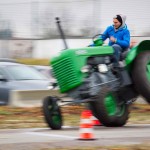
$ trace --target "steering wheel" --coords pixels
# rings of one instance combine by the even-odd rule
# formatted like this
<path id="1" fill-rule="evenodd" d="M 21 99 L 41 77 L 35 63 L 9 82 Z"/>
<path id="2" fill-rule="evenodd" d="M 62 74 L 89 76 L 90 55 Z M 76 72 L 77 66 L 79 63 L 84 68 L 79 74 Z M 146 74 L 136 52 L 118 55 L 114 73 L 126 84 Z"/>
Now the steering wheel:
<path id="1" fill-rule="evenodd" d="M 96 40 L 100 35 L 104 35 L 102 34 L 95 34 L 97 35 L 93 36 L 92 40 L 94 43 L 95 38 Z"/>

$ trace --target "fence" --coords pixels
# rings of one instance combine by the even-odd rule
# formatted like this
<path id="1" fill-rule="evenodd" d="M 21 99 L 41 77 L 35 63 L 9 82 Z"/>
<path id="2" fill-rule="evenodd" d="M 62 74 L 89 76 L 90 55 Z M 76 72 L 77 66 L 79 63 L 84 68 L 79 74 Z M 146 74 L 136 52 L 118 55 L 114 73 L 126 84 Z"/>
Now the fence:
<path id="1" fill-rule="evenodd" d="M 45 53 L 44 56 L 49 53 L 46 49 L 50 47 L 50 52 L 53 52 L 57 46 L 44 46 L 40 51 L 37 45 L 39 45 L 46 42 L 39 42 L 39 40 L 35 43 L 35 39 L 51 39 L 49 43 L 53 45 L 51 40 L 60 38 L 55 21 L 55 17 L 60 17 L 65 34 L 68 39 L 85 39 L 90 38 L 94 35 L 98 33 L 102 33 L 108 25 L 112 25 L 112 19 L 115 14 L 121 13 L 127 15 L 127 23 L 132 35 L 150 35 L 150 30 L 149 32 L 150 24 L 150 9 L 149 11 L 150 1 L 148 0 L 131 0 L 133 1 L 115 0 L 112 1 L 108 0 L 37 0 L 33 1 L 29 0 L 19 0 L 21 1 L 14 0 L 10 2 L 10 0 L 5 0 L 5 2 L 1 2 L 0 5 L 0 57 L 39 57 L 36 53 Z M 16 41 L 15 42 L 16 37 L 23 40 Z M 62 45 L 59 50 L 63 49 Z M 78 47 L 82 46 L 80 43 Z M 32 40 L 25 40 L 30 39 Z M 12 39 L 10 40 L 6 39 Z"/>

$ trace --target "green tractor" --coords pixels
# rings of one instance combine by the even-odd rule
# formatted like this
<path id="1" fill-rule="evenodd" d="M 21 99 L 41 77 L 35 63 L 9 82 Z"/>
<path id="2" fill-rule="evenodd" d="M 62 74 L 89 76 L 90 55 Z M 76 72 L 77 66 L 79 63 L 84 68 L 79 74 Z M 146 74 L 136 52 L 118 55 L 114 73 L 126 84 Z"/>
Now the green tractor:
<path id="1" fill-rule="evenodd" d="M 88 47 L 73 49 L 66 49 L 59 54 L 59 56 L 55 57 L 51 60 L 51 64 L 54 76 L 58 83 L 52 83 L 52 87 L 58 86 L 61 93 L 65 93 L 67 97 L 71 97 L 73 99 L 66 104 L 74 104 L 87 103 L 88 107 L 104 126 L 111 127 L 119 127 L 125 125 L 128 119 L 129 115 L 129 107 L 137 98 L 140 94 L 150 104 L 150 40 L 143 41 L 136 46 L 131 49 L 126 54 L 122 54 L 119 67 L 114 69 L 112 60 L 113 52 L 112 47 L 104 45 L 102 40 L 99 38 L 94 41 L 95 47 Z M 45 119 L 48 124 L 50 128 L 56 130 L 61 129 L 63 123 L 59 101 L 63 102 L 64 100 L 59 97 L 55 96 L 49 96 L 44 99 L 43 104 L 43 108 Z"/>

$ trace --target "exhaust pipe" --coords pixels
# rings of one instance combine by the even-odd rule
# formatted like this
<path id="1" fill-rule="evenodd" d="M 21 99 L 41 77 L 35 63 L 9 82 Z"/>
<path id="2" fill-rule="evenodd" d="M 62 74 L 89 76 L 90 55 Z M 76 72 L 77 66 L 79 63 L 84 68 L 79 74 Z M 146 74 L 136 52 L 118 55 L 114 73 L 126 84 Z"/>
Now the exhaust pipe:
<path id="1" fill-rule="evenodd" d="M 62 28 L 60 24 L 60 20 L 59 17 L 54 18 L 56 19 L 56 23 L 59 31 L 60 33 L 60 35 L 64 43 L 65 50 L 66 49 L 68 49 L 68 46 L 66 42 L 64 33 L 63 32 Z"/>

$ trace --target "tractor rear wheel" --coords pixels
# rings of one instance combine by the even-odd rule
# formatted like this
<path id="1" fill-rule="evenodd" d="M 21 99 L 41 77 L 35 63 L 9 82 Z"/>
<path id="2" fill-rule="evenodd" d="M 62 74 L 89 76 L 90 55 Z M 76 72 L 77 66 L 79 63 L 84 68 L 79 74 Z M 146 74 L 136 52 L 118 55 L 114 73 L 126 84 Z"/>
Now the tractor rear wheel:
<path id="1" fill-rule="evenodd" d="M 111 127 L 119 127 L 125 125 L 128 119 L 129 114 L 128 105 L 127 105 L 123 102 L 119 100 L 118 99 L 117 93 L 113 92 L 108 88 L 110 87 L 102 87 L 102 88 L 97 96 L 96 95 L 95 101 L 91 102 L 90 101 L 91 109 L 92 111 L 99 120 L 104 126 Z"/>
<path id="2" fill-rule="evenodd" d="M 136 90 L 144 97 L 146 101 L 150 104 L 150 51 L 143 51 L 145 52 L 141 52 L 136 58 L 134 62 L 132 73 L 132 77 Z"/>

